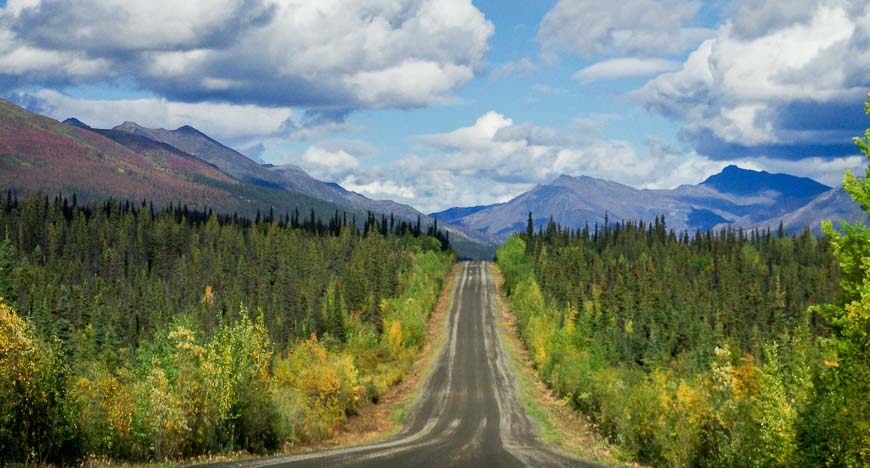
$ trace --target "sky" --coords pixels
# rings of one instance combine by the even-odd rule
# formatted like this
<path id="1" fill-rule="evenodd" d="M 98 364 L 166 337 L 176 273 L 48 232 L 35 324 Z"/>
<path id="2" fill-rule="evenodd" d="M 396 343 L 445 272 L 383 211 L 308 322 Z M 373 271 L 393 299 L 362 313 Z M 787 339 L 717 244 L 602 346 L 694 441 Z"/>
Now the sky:
<path id="1" fill-rule="evenodd" d="M 870 87 L 870 5 L 864 0 L 478 0 L 214 0 L 206 3 L 157 0 L 0 0 L 0 97 L 60 120 L 73 116 L 94 127 L 109 128 L 128 120 L 147 126 L 174 129 L 187 123 L 260 162 L 298 165 L 314 176 L 372 197 L 405 202 L 425 212 L 501 202 L 564 174 L 605 178 L 640 188 L 666 188 L 698 183 L 729 165 L 812 177 L 831 186 L 839 184 L 845 168 L 859 168 L 863 161 L 851 139 L 870 125 L 862 104 Z"/>

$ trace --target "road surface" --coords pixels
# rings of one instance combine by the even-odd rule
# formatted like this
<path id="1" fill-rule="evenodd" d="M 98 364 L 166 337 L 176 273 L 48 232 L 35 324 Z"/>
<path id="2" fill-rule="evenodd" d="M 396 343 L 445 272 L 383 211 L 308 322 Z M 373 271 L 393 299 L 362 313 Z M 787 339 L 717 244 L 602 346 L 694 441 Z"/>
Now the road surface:
<path id="1" fill-rule="evenodd" d="M 237 463 L 243 466 L 291 466 L 295 467 L 326 466 L 379 467 L 388 466 L 467 466 L 471 467 L 552 466 L 590 466 L 540 442 L 536 437 L 536 427 L 516 394 L 509 359 L 500 345 L 497 330 L 493 279 L 485 262 L 466 262 L 462 266 L 454 287 L 447 341 L 432 376 L 425 383 L 417 402 L 406 418 L 404 431 L 391 439 L 371 445 L 303 454 L 274 457 Z"/>

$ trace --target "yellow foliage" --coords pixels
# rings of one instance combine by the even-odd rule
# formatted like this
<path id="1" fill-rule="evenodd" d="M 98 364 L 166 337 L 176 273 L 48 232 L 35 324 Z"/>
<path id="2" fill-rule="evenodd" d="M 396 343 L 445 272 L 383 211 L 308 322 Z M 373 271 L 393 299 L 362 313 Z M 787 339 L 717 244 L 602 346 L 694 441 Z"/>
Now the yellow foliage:
<path id="1" fill-rule="evenodd" d="M 758 394 L 761 386 L 761 374 L 758 368 L 754 363 L 754 359 L 751 355 L 747 354 L 740 359 L 744 363 L 734 368 L 732 376 L 732 394 L 736 400 L 740 400 L 748 398 Z"/>
<path id="2" fill-rule="evenodd" d="M 26 386 L 32 384 L 33 377 L 37 371 L 36 355 L 37 351 L 36 347 L 29 335 L 27 323 L 17 315 L 15 311 L 0 298 L 0 384 L 4 387 L 3 394 L 10 390 L 12 386 Z"/>
<path id="3" fill-rule="evenodd" d="M 286 359 L 277 359 L 273 381 L 280 387 L 295 389 L 301 393 L 310 411 L 305 411 L 304 431 L 298 431 L 313 435 L 329 436 L 333 434 L 337 424 L 346 418 L 347 414 L 355 410 L 365 389 L 359 383 L 359 372 L 354 363 L 352 356 L 345 353 L 330 353 L 313 335 L 307 340 L 299 343 L 289 352 Z"/>
<path id="4" fill-rule="evenodd" d="M 120 384 L 117 378 L 111 375 L 103 374 L 92 380 L 85 377 L 79 378 L 73 386 L 72 394 L 82 401 L 86 401 L 91 404 L 82 405 L 82 418 L 90 421 L 103 417 L 103 421 L 112 433 L 125 437 L 130 433 L 133 415 L 133 397 L 129 387 Z"/>
<path id="5" fill-rule="evenodd" d="M 389 349 L 393 356 L 399 356 L 404 346 L 404 339 L 401 324 L 398 320 L 392 320 L 390 324 L 387 336 L 387 344 Z"/>
<path id="6" fill-rule="evenodd" d="M 203 296 L 202 295 L 201 303 L 211 307 L 215 306 L 215 299 L 212 285 L 206 285 Z"/>
<path id="7" fill-rule="evenodd" d="M 205 349 L 195 343 L 195 337 L 192 331 L 182 326 L 179 326 L 167 336 L 169 339 L 175 341 L 176 350 L 189 353 L 193 358 L 200 359 L 205 353 Z"/>
<path id="8" fill-rule="evenodd" d="M 182 439 L 182 435 L 189 432 L 187 420 L 181 398 L 173 389 L 163 370 L 159 368 L 153 368 L 142 386 L 144 391 L 143 397 L 148 404 L 149 410 L 148 415 L 148 424 L 153 434 L 154 449 L 158 458 L 175 455 Z"/>

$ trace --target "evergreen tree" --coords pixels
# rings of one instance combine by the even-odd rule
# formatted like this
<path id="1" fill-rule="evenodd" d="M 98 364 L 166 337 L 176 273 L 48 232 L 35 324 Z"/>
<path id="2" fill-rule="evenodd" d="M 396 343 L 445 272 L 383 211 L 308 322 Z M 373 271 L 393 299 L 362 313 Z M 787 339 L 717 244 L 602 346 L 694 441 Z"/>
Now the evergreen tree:
<path id="1" fill-rule="evenodd" d="M 0 245 L 0 297 L 4 298 L 8 301 L 13 302 L 17 299 L 17 295 L 14 282 L 14 270 L 17 264 L 17 256 L 15 248 L 10 239 L 7 236 Z"/>

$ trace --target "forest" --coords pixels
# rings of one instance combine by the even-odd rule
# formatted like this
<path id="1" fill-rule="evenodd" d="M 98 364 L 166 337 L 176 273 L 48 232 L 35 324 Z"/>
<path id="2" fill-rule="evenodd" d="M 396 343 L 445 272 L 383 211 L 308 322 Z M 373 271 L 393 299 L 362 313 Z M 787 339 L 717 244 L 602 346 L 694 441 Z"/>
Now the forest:
<path id="1" fill-rule="evenodd" d="M 363 404 L 376 401 L 389 387 L 402 379 L 423 341 L 426 323 L 454 259 L 447 235 L 436 227 L 370 214 L 361 222 L 337 213 L 329 220 L 301 214 L 258 214 L 254 220 L 173 206 L 156 209 L 151 203 L 108 201 L 81 206 L 72 198 L 29 195 L 19 200 L 10 193 L 0 211 L 0 414 L 0 462 L 71 464 L 89 458 L 138 461 L 171 460 L 235 451 L 263 453 L 329 437 Z"/>
<path id="2" fill-rule="evenodd" d="M 870 235 L 864 226 L 843 224 L 839 232 L 827 221 L 822 238 L 805 231 L 790 237 L 783 232 L 726 230 L 690 235 L 669 230 L 663 217 L 650 222 L 606 222 L 602 225 L 568 230 L 553 222 L 535 231 L 530 218 L 527 232 L 515 236 L 499 249 L 497 259 L 520 334 L 542 381 L 590 420 L 593 427 L 619 448 L 625 459 L 658 466 L 863 466 L 870 464 L 870 259 Z M 870 212 L 870 183 L 847 172 L 844 187 L 865 210 Z M 858 140 L 870 158 L 868 140 Z"/>

